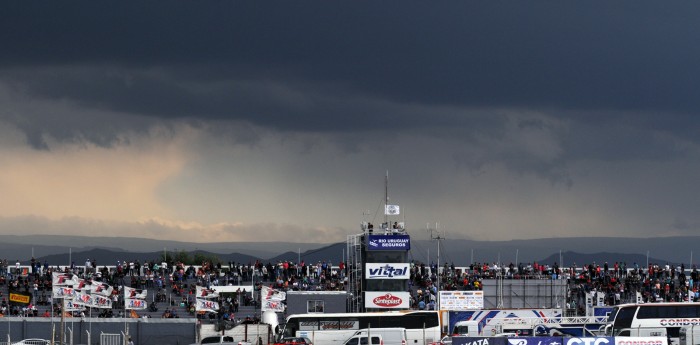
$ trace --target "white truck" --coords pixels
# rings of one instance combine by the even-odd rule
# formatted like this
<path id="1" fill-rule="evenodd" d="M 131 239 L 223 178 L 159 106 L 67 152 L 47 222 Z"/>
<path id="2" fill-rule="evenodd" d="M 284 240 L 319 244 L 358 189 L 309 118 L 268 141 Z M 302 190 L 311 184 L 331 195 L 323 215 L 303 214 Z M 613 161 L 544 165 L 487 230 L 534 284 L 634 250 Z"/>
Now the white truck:
<path id="1" fill-rule="evenodd" d="M 485 309 L 470 311 L 458 312 L 461 321 L 454 322 L 452 325 L 451 334 L 458 336 L 494 336 L 497 334 L 510 332 L 514 330 L 520 330 L 523 335 L 533 335 L 526 333 L 531 333 L 534 326 L 547 320 L 562 317 L 562 313 L 561 309 L 538 308 L 540 309 Z M 506 330 L 503 325 L 508 325 Z M 524 332 L 529 329 L 529 332 Z"/>

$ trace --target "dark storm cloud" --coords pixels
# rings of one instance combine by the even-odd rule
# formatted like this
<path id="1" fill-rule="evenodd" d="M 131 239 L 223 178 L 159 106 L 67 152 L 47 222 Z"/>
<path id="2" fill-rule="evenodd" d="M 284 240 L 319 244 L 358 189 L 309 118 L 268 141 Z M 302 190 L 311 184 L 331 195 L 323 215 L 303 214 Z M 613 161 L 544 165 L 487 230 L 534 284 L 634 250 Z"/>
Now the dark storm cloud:
<path id="1" fill-rule="evenodd" d="M 404 102 L 458 105 L 556 107 L 580 109 L 653 109 L 679 112 L 694 111 L 698 105 L 697 88 L 700 33 L 696 28 L 697 3 L 685 3 L 680 7 L 643 2 L 623 3 L 556 3 L 454 2 L 445 4 L 405 3 L 272 3 L 220 2 L 198 3 L 122 2 L 109 4 L 48 2 L 27 4 L 19 2 L 6 5 L 0 17 L 2 38 L 5 48 L 1 60 L 5 66 L 58 64 L 114 64 L 138 67 L 173 66 L 187 70 L 189 64 L 212 64 L 213 68 L 193 78 L 226 80 L 230 77 L 339 84 L 354 92 Z M 145 103 L 143 112 L 164 116 L 168 111 L 155 111 Z M 218 112 L 206 111 L 197 116 L 225 116 Z M 185 100 L 193 109 L 201 106 Z M 160 96 L 145 92 L 144 97 Z"/>
<path id="2" fill-rule="evenodd" d="M 484 152 L 480 155 L 456 152 L 455 157 L 477 167 L 493 159 L 504 160 L 515 171 L 547 170 L 551 176 L 567 176 L 561 169 L 563 159 L 596 157 L 611 160 L 625 158 L 659 159 L 680 153 L 674 138 L 696 141 L 700 130 L 694 117 L 700 98 L 695 95 L 700 78 L 700 30 L 696 30 L 696 14 L 700 4 L 685 3 L 680 6 L 639 1 L 624 3 L 597 2 L 575 3 L 452 2 L 448 3 L 365 2 L 271 3 L 222 1 L 202 3 L 123 2 L 104 4 L 89 2 L 12 2 L 0 12 L 0 39 L 5 47 L 0 55 L 0 80 L 30 97 L 68 102 L 81 108 L 160 119 L 217 120 L 237 120 L 283 131 L 353 132 L 385 128 L 420 131 L 441 130 L 469 145 L 477 136 L 503 140 L 510 134 L 503 112 L 488 109 L 518 109 L 541 112 L 569 123 L 568 133 L 540 127 L 542 133 L 553 133 L 561 142 L 563 155 L 543 159 L 520 151 Z M 118 140 L 117 133 L 133 123 L 80 117 L 70 122 L 26 117 L 18 123 L 35 147 L 43 147 L 42 136 L 47 132 L 59 138 L 80 138 L 106 145 Z M 533 128 L 539 125 L 526 119 L 521 124 Z M 148 122 L 137 122 L 133 128 L 142 128 Z"/>

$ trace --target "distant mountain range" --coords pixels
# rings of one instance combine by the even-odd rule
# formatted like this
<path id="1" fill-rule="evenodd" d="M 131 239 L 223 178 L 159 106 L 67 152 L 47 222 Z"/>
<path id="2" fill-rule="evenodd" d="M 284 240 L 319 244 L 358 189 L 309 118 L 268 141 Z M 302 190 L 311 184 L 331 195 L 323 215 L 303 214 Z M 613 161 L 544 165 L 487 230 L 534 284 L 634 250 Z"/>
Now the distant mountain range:
<path id="1" fill-rule="evenodd" d="M 14 263 L 17 259 L 27 263 L 32 256 L 42 261 L 46 260 L 51 264 L 68 264 L 72 261 L 82 266 L 86 259 L 97 260 L 99 265 L 114 265 L 117 260 L 154 260 L 159 258 L 164 251 L 196 253 L 219 256 L 224 262 L 248 263 L 257 260 L 264 262 L 293 261 L 302 260 L 308 263 L 323 261 L 337 263 L 346 258 L 347 248 L 346 243 L 325 244 L 317 243 L 249 242 L 214 243 L 196 243 L 120 237 L 84 237 L 53 235 L 0 235 L 0 258 Z M 438 261 L 438 251 L 440 264 L 448 263 L 457 266 L 467 266 L 471 263 L 500 262 L 507 265 L 511 262 L 558 264 L 566 266 L 576 263 L 579 267 L 586 263 L 602 263 L 626 262 L 629 267 L 636 263 L 643 267 L 647 262 L 663 264 L 668 263 L 690 265 L 691 261 L 695 262 L 692 252 L 700 237 L 626 238 L 586 238 L 582 237 L 500 241 L 444 240 L 438 241 L 412 240 L 408 260 L 429 263 Z"/>

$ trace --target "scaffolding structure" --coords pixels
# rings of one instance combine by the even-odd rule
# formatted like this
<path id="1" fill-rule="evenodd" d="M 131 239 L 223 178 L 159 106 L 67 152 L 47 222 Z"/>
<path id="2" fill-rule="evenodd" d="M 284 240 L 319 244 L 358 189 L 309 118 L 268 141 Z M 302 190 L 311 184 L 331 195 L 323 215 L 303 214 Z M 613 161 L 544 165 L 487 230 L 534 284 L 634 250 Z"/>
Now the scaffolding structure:
<path id="1" fill-rule="evenodd" d="M 348 312 L 360 312 L 363 310 L 364 306 L 362 298 L 362 281 L 363 277 L 362 250 L 362 246 L 364 238 L 364 232 L 362 234 L 347 235 L 347 251 L 348 255 L 347 259 L 348 277 L 347 291 L 350 295 L 348 308 Z"/>

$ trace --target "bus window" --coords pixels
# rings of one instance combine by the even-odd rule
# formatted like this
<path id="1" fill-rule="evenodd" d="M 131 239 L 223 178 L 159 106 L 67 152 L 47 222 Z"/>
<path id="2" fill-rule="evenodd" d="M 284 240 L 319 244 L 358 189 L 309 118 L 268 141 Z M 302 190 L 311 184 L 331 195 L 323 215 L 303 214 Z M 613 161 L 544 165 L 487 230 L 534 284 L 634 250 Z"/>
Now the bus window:
<path id="1" fill-rule="evenodd" d="M 381 344 L 381 340 L 380 337 L 372 336 L 372 345 L 379 345 Z M 367 337 L 359 337 L 360 341 L 360 345 L 368 345 L 368 342 Z"/>
<path id="2" fill-rule="evenodd" d="M 640 306 L 637 314 L 637 318 L 640 319 L 656 319 L 660 317 L 659 314 L 659 308 L 652 306 Z"/>
<path id="3" fill-rule="evenodd" d="M 636 305 L 635 307 L 626 308 L 622 308 L 617 312 L 613 327 L 618 332 L 623 329 L 631 327 L 637 309 Z"/>
<path id="4" fill-rule="evenodd" d="M 677 307 L 678 311 L 678 317 L 687 318 L 695 318 L 699 315 L 697 306 L 679 306 Z"/>

